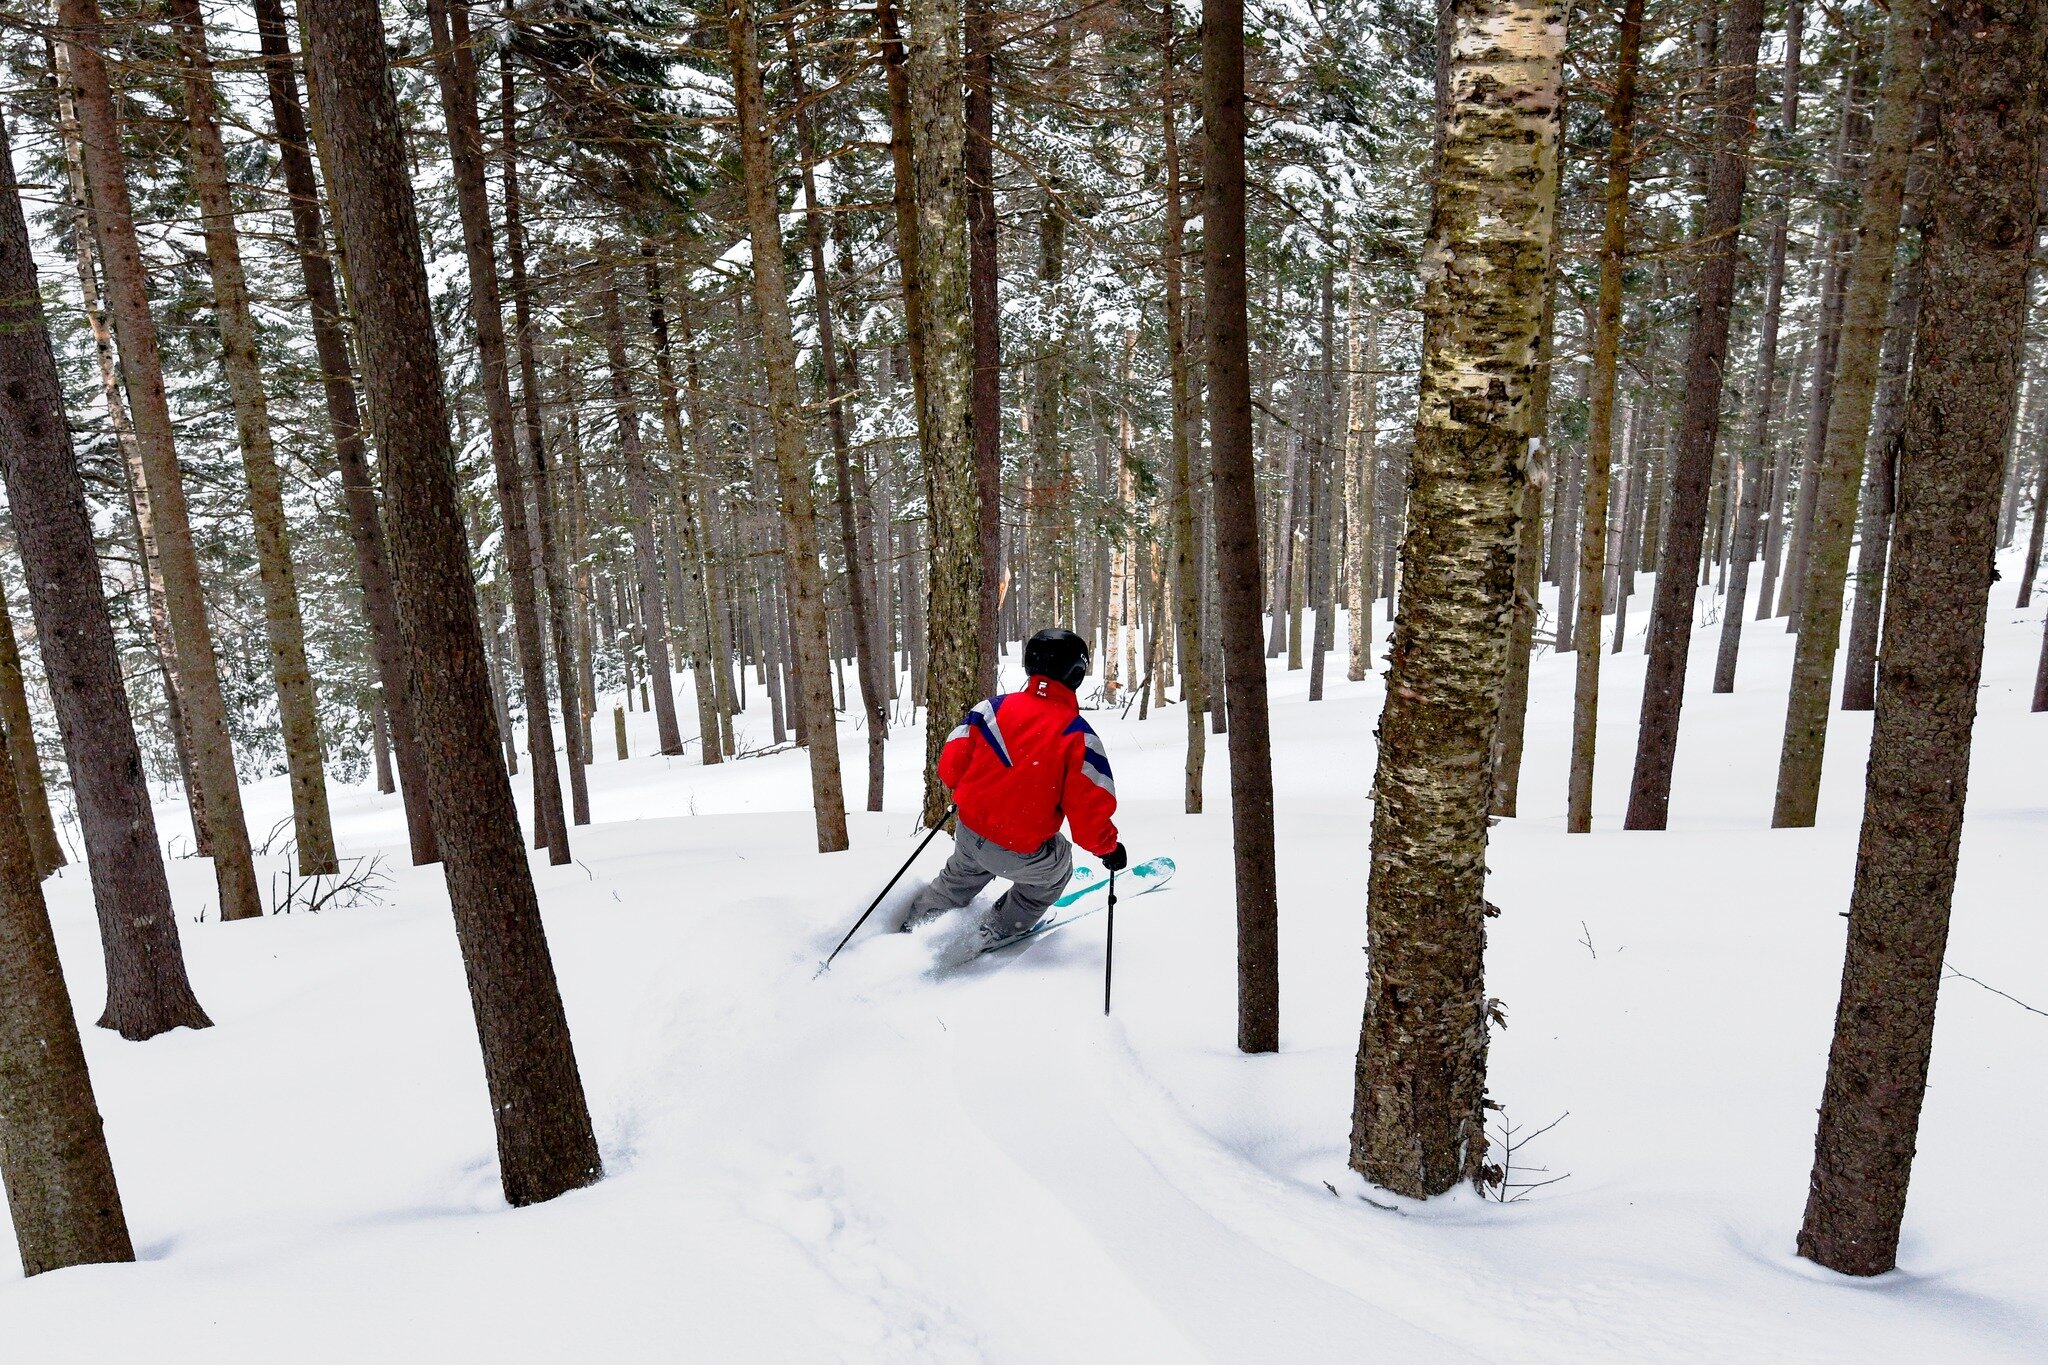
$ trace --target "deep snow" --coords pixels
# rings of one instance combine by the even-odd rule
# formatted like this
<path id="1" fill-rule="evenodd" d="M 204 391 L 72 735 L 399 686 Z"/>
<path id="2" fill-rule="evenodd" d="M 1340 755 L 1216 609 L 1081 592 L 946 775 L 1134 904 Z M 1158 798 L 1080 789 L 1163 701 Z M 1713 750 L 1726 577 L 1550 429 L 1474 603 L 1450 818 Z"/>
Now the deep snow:
<path id="1" fill-rule="evenodd" d="M 2048 1128 L 2048 1019 L 1967 980 L 1946 982 L 1900 1272 L 1852 1283 L 1792 1257 L 1838 979 L 1869 717 L 1834 714 L 1819 829 L 1767 828 L 1791 640 L 1772 622 L 1751 624 L 1737 693 L 1710 695 L 1712 629 L 1696 635 L 1670 833 L 1619 833 L 1641 683 L 1640 634 L 1607 663 L 1595 835 L 1562 832 L 1572 660 L 1544 653 L 1536 661 L 1521 816 L 1494 829 L 1489 987 L 1510 1012 L 1491 1052 L 1490 1091 L 1525 1133 L 1568 1115 L 1515 1157 L 1518 1182 L 1566 1176 L 1505 1207 L 1464 1192 L 1421 1206 L 1370 1190 L 1344 1167 L 1363 970 L 1364 884 L 1378 675 L 1353 685 L 1333 655 L 1327 701 L 1306 702 L 1306 674 L 1272 665 L 1283 956 L 1283 1051 L 1255 1059 L 1236 1053 L 1226 759 L 1212 736 L 1206 816 L 1179 814 L 1184 713 L 1091 715 L 1113 757 L 1133 856 L 1174 855 L 1178 880 L 1118 913 L 1116 1017 L 1100 1017 L 1102 917 L 1015 952 L 932 976 L 936 935 L 863 934 L 821 981 L 814 966 L 912 846 L 921 733 L 891 737 L 888 813 L 852 815 L 852 852 L 815 855 L 804 756 L 789 751 L 703 769 L 695 756 L 610 758 L 608 702 L 574 865 L 533 865 L 609 1176 L 597 1187 L 515 1213 L 502 1203 L 473 1027 L 438 873 L 406 867 L 398 800 L 358 788 L 333 793 L 344 855 L 383 854 L 386 904 L 220 925 L 204 862 L 171 864 L 192 976 L 218 1027 L 134 1045 L 88 1026 L 86 1044 L 141 1261 L 0 1283 L 0 1358 L 23 1361 L 912 1360 L 1083 1361 L 2041 1359 L 2048 1347 L 2048 1269 L 2030 1139 Z M 2048 718 L 2026 712 L 2042 620 L 2010 609 L 2010 572 L 1996 592 L 1950 964 L 2048 1009 L 2048 935 L 2039 912 Z M 80 1019 L 96 1017 L 102 986 L 86 877 L 75 867 L 48 885 Z M 286 813 L 281 780 L 248 789 L 257 829 Z M 841 732 L 850 795 L 860 804 L 863 735 Z M 651 718 L 633 714 L 635 753 L 652 753 Z"/>

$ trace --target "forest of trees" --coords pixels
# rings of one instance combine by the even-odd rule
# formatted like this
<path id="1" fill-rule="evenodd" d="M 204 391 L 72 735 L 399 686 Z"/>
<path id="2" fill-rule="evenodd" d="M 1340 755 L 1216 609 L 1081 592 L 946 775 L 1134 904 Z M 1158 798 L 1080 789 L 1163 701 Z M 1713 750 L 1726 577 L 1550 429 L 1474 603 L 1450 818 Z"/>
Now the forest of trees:
<path id="1" fill-rule="evenodd" d="M 1691 645 L 1714 628 L 1714 691 L 1740 689 L 1744 631 L 1798 634 L 1775 793 L 1757 793 L 1759 823 L 1812 826 L 1834 706 L 1876 711 L 1839 1009 L 1799 1253 L 1852 1275 L 1891 1268 L 1903 1216 L 1959 844 L 1987 604 L 2030 604 L 2048 515 L 2048 353 L 2037 308 L 2048 0 L 1504 0 L 1021 4 L 936 0 L 784 8 L 644 0 L 251 1 L 29 0 L 0 24 L 6 183 L 0 190 L 0 731 L 0 1162 L 28 1270 L 132 1256 L 38 881 L 82 859 L 100 912 L 109 1029 L 136 1040 L 209 1021 L 185 974 L 151 800 L 181 793 L 227 920 L 266 913 L 257 859 L 288 845 L 299 877 L 342 875 L 328 784 L 369 780 L 403 795 L 413 860 L 445 868 L 512 1203 L 546 1200 L 602 1172 L 527 857 L 567 863 L 590 813 L 585 767 L 634 757 L 603 696 L 654 715 L 661 753 L 711 765 L 804 747 L 820 854 L 848 848 L 848 803 L 948 809 L 943 787 L 884 793 L 883 737 L 925 723 L 929 755 L 1035 628 L 1065 624 L 1094 642 L 1099 707 L 1182 711 L 1191 813 L 1207 762 L 1228 764 L 1236 864 L 1239 1047 L 1280 1047 L 1279 898 L 1265 668 L 1386 672 L 1365 906 L 1371 972 L 1358 1053 L 1351 1164 L 1374 1184 L 1416 1198 L 1502 1178 L 1487 1152 L 1486 831 L 1516 811 L 1525 728 L 1571 729 L 1570 828 L 1591 829 L 1593 764 L 1632 765 L 1625 827 L 1661 831 L 1687 782 L 1682 708 Z M 1648 654 L 1635 750 L 1595 752 L 1603 654 Z M 1574 715 L 1529 714 L 1534 652 L 1576 654 Z M 239 784 L 277 774 L 290 783 L 289 827 L 251 828 Z M 814 736 L 859 728 L 865 772 Z M 1994 553 L 2024 546 L 2022 580 L 1993 584 Z M 751 691 L 770 705 L 767 735 L 734 724 Z M 2048 712 L 2048 638 L 2032 708 Z"/>

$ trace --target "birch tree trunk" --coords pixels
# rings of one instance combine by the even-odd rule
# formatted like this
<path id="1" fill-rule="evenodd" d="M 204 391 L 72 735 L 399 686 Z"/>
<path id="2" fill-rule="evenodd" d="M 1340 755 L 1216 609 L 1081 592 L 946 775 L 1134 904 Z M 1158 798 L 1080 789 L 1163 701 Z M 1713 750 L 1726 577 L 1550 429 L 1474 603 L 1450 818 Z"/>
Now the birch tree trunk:
<path id="1" fill-rule="evenodd" d="M 819 852 L 845 851 L 848 841 L 835 711 L 831 691 L 830 656 L 813 487 L 813 462 L 805 440 L 788 303 L 773 152 L 765 122 L 765 103 L 751 0 L 728 0 L 727 17 L 753 264 L 753 278 L 781 509 L 789 651 L 801 736 L 808 739 L 809 765 Z M 819 315 L 830 317 L 821 293 Z"/>
<path id="2" fill-rule="evenodd" d="M 936 775 L 937 756 L 954 721 L 975 703 L 985 668 L 979 628 L 983 576 L 991 567 L 982 562 L 979 499 L 970 403 L 973 363 L 963 151 L 965 140 L 960 0 L 911 0 L 907 8 L 907 93 L 916 229 L 917 312 L 921 320 L 924 382 L 919 397 L 919 444 L 927 483 L 928 604 L 924 616 L 928 656 L 924 681 L 928 711 L 924 823 L 942 820 L 950 802 Z"/>
<path id="3" fill-rule="evenodd" d="M 1684 407 L 1674 459 L 1674 497 L 1657 578 L 1648 643 L 1649 659 L 1626 829 L 1661 829 L 1666 826 L 1685 675 L 1692 634 L 1696 580 L 1719 421 L 1728 335 L 1757 78 L 1756 58 L 1761 34 L 1761 0 L 1735 0 L 1730 8 L 1701 241 L 1711 244 L 1697 276 L 1697 298 L 1684 378 Z"/>
<path id="4" fill-rule="evenodd" d="M 1484 990 L 1485 857 L 1495 735 L 1514 602 L 1519 517 L 1531 441 L 1540 335 L 1556 206 L 1565 14 L 1559 0 L 1453 0 L 1449 102 L 1443 117 L 1442 159 L 1423 259 L 1425 330 L 1401 593 L 1380 732 L 1368 901 L 1368 989 L 1358 1061 L 1349 1164 L 1374 1183 L 1412 1197 L 1430 1197 L 1483 1173 L 1486 1051 L 1491 1009 Z"/>
<path id="5" fill-rule="evenodd" d="M 255 327 L 234 217 L 227 162 L 216 110 L 217 97 L 198 0 L 169 0 L 168 13 L 178 43 L 188 135 L 188 153 L 211 280 L 216 324 L 249 497 L 272 677 L 277 692 L 300 876 L 331 875 L 339 870 L 328 803 L 314 686 L 307 657 L 280 475 L 274 450 Z"/>
<path id="6" fill-rule="evenodd" d="M 1261 575 L 1252 422 L 1246 278 L 1244 20 L 1243 0 L 1203 0 L 1202 56 L 1204 284 L 1217 571 L 1228 713 L 1237 941 L 1237 1041 L 1241 1052 L 1276 1052 L 1279 1045 L 1278 917 L 1270 735 L 1264 655 L 1261 645 Z"/>
<path id="7" fill-rule="evenodd" d="M 60 0 L 58 18 L 68 50 L 94 230 L 148 490 L 176 652 L 181 701 L 193 744 L 195 765 L 204 797 L 221 917 L 232 921 L 262 914 L 216 655 L 209 626 L 164 380 L 161 352 L 127 185 L 112 91 L 99 47 L 106 39 L 97 0 Z"/>
<path id="8" fill-rule="evenodd" d="M 1618 363 L 1623 319 L 1622 290 L 1627 253 L 1630 180 L 1632 167 L 1636 80 L 1642 39 L 1644 0 L 1624 0 L 1616 32 L 1614 89 L 1608 113 L 1609 139 L 1599 277 L 1593 344 L 1581 530 L 1579 548 L 1574 707 L 1567 818 L 1567 832 L 1590 832 L 1601 673 L 1601 627 L 1608 570 L 1609 508 Z"/>
<path id="9" fill-rule="evenodd" d="M 295 249 L 307 291 L 311 332 L 322 373 L 325 408 L 341 480 L 344 504 L 383 708 L 395 754 L 413 864 L 437 862 L 422 755 L 411 710 L 386 546 L 358 409 L 352 357 L 343 331 L 339 293 L 330 259 L 305 115 L 302 109 L 282 0 L 253 0 L 281 170 L 289 199 Z"/>
<path id="10" fill-rule="evenodd" d="M 1815 512 L 1802 584 L 1803 592 L 1773 818 L 1773 827 L 1811 827 L 1815 819 L 1840 633 L 1844 588 L 1884 331 L 1884 322 L 1895 258 L 1929 22 L 1926 0 L 1892 0 L 1879 103 L 1843 292 L 1843 309 L 1826 442 L 1816 473 Z"/>
<path id="11" fill-rule="evenodd" d="M 349 261 L 380 263 L 350 277 L 368 397 L 385 474 L 397 592 L 415 704 L 432 787 L 430 799 L 489 1088 L 504 1193 L 514 1206 L 541 1201 L 600 1178 L 601 1166 L 507 777 L 497 760 L 486 665 L 463 528 L 444 389 L 400 117 L 388 76 L 384 27 L 375 0 L 308 0 L 303 9 L 309 74 L 323 122 L 339 228 Z"/>
<path id="12" fill-rule="evenodd" d="M 4 126 L 0 126 L 0 463 L 41 654 L 72 781 L 98 917 L 107 979 L 106 1007 L 98 1023 L 134 1041 L 176 1028 L 210 1026 L 188 981 L 144 772 L 94 544 L 93 523 L 64 411 L 62 389 L 39 300 L 38 282 Z"/>
<path id="13" fill-rule="evenodd" d="M 1922 305 L 1899 466 L 1899 495 L 1865 805 L 1849 912 L 1848 945 L 1798 1254 L 1844 1274 L 1875 1275 L 1894 1267 L 1928 1068 L 1964 815 L 1997 519 L 2003 438 L 2013 419 L 2027 299 L 2026 275 L 2039 221 L 2038 152 L 2043 123 L 2041 72 L 2048 64 L 2048 7 L 2039 0 L 1959 0 L 1933 8 L 1931 49 L 1938 78 L 1927 83 L 1938 129 Z"/>

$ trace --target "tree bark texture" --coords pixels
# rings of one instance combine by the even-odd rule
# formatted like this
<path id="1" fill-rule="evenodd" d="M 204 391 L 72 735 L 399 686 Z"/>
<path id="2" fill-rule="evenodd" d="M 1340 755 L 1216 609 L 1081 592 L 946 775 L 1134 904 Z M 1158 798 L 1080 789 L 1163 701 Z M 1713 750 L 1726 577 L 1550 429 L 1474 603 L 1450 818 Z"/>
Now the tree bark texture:
<path id="1" fill-rule="evenodd" d="M 969 298 L 973 360 L 971 404 L 980 555 L 982 566 L 978 623 L 981 667 L 978 690 L 992 696 L 996 689 L 997 658 L 1001 640 L 997 617 L 1000 595 L 1002 471 L 1000 307 L 998 297 L 998 225 L 994 189 L 994 29 L 991 0 L 964 0 L 964 188 L 969 245 Z"/>
<path id="2" fill-rule="evenodd" d="M 1892 0 L 1879 102 L 1846 275 L 1825 446 L 1815 473 L 1815 508 L 1801 584 L 1800 628 L 1794 656 L 1772 826 L 1812 827 L 1816 815 L 1843 608 L 1843 596 L 1880 357 L 1920 89 L 1929 18 L 1926 0 Z"/>
<path id="3" fill-rule="evenodd" d="M 262 913 L 214 645 L 211 636 L 164 380 L 162 358 L 128 189 L 111 86 L 98 45 L 105 41 L 98 0 L 61 0 L 57 17 L 68 49 L 94 231 L 146 480 L 170 613 L 182 705 L 205 805 L 222 919 L 256 918 Z"/>
<path id="4" fill-rule="evenodd" d="M 1485 859 L 1495 736 L 1514 603 L 1519 523 L 1535 414 L 1540 335 L 1556 206 L 1565 13 L 1559 0 L 1454 0 L 1450 102 L 1444 117 L 1443 158 L 1424 254 L 1424 338 L 1407 530 L 1403 540 L 1401 608 L 1393 637 L 1380 735 L 1368 897 L 1368 991 L 1358 1061 L 1349 1164 L 1376 1184 L 1412 1197 L 1429 1197 L 1479 1175 L 1486 1155 L 1484 1107 L 1489 1011 L 1483 979 Z"/>
<path id="5" fill-rule="evenodd" d="M 136 1041 L 178 1028 L 210 1025 L 189 984 L 93 538 L 93 526 L 63 407 L 62 390 L 42 312 L 31 248 L 4 130 L 0 127 L 0 462 L 41 653 L 72 781 L 98 914 L 107 978 L 107 1001 L 99 1024 Z"/>
<path id="6" fill-rule="evenodd" d="M 74 1265 L 131 1262 L 134 1252 L 83 1049 L 11 772 L 0 768 L 0 1172 L 24 1274 L 30 1276 Z M 3 193 L 17 204 L 11 174 Z"/>
<path id="7" fill-rule="evenodd" d="M 765 103 L 751 0 L 730 0 L 727 13 L 752 253 L 754 286 L 782 516 L 784 571 L 793 682 L 807 744 L 818 851 L 837 852 L 849 847 L 834 702 L 832 698 L 824 584 L 820 561 L 811 454 L 807 447 L 796 374 L 796 352 L 790 320 L 773 152 L 765 121 Z"/>
<path id="8" fill-rule="evenodd" d="M 1627 250 L 1630 182 L 1633 158 L 1636 80 L 1642 40 L 1644 0 L 1624 0 L 1616 32 L 1614 89 L 1607 117 L 1610 130 L 1589 398 L 1589 417 L 1579 546 L 1574 707 L 1568 789 L 1567 832 L 1590 832 L 1601 673 L 1601 626 L 1606 590 L 1611 470 L 1614 450 L 1614 415 L 1623 314 L 1622 297 Z"/>
<path id="9" fill-rule="evenodd" d="M 943 818 L 950 802 L 936 775 L 938 754 L 954 722 L 976 703 L 985 671 L 979 629 L 983 575 L 990 571 L 981 553 L 980 504 L 970 399 L 973 375 L 964 153 L 965 139 L 961 0 L 911 0 L 907 7 L 907 88 L 917 245 L 918 311 L 921 318 L 924 381 L 919 396 L 919 441 L 927 485 L 929 578 L 926 614 L 927 775 L 922 817 L 928 826 Z"/>
<path id="10" fill-rule="evenodd" d="M 343 328 L 341 306 L 322 221 L 321 199 L 296 77 L 282 0 L 253 0 L 281 170 L 289 199 L 295 248 L 306 287 L 315 352 L 322 371 L 324 402 L 340 476 L 347 523 L 380 691 L 380 702 L 396 757 L 399 789 L 405 808 L 411 856 L 415 866 L 438 861 L 426 796 L 424 766 L 411 713 L 384 535 L 358 408 L 352 358 Z"/>
<path id="11" fill-rule="evenodd" d="M 33 727 L 12 616 L 6 604 L 4 591 L 0 591 L 0 727 L 5 731 L 7 763 L 14 782 L 29 846 L 38 877 L 48 876 L 67 862 L 52 816 Z"/>
<path id="12" fill-rule="evenodd" d="M 1649 657 L 1626 829 L 1661 829 L 1666 826 L 1684 683 L 1693 625 L 1695 589 L 1720 412 L 1757 75 L 1756 62 L 1761 30 L 1761 0 L 1734 0 L 1729 10 L 1707 198 L 1699 239 L 1711 244 L 1698 272 L 1696 303 L 1684 377 L 1684 407 L 1677 438 L 1672 505 L 1656 582 L 1648 644 Z"/>
<path id="13" fill-rule="evenodd" d="M 249 497 L 271 672 L 276 691 L 292 806 L 298 872 L 303 876 L 335 874 L 339 869 L 330 815 L 314 685 L 308 661 L 284 503 L 258 349 L 258 340 L 234 216 L 227 159 L 219 124 L 213 72 L 198 0 L 170 0 L 168 12 L 179 46 L 191 170 L 212 287 L 215 321 Z"/>
<path id="14" fill-rule="evenodd" d="M 1278 914 L 1270 734 L 1264 654 L 1261 644 L 1261 575 L 1252 422 L 1245 249 L 1245 163 L 1244 10 L 1242 0 L 1203 0 L 1202 48 L 1204 285 L 1216 557 L 1228 711 L 1238 975 L 1237 1041 L 1241 1052 L 1277 1052 L 1279 1045 Z"/>
<path id="15" fill-rule="evenodd" d="M 1850 906 L 1847 952 L 1798 1253 L 1842 1273 L 1873 1276 L 1894 1266 L 1927 1074 L 1962 829 L 1997 523 L 2003 439 L 2013 420 L 2027 298 L 2025 280 L 2038 220 L 2037 156 L 2043 121 L 2040 73 L 2048 63 L 2048 5 L 2041 0 L 1959 0 L 1934 8 L 1927 97 L 1934 105 L 1937 145 L 1925 263 L 1926 278 L 1899 464 L 1896 523 L 1865 805 Z"/>
<path id="16" fill-rule="evenodd" d="M 506 772 L 495 756 L 496 729 L 459 501 L 453 450 L 399 111 L 389 83 L 384 30 L 375 0 L 308 0 L 303 9 L 309 74 L 321 109 L 339 229 L 350 262 L 379 262 L 375 270 L 353 269 L 351 281 L 369 403 L 384 470 L 397 592 L 414 700 L 432 787 L 432 810 L 482 1049 L 506 1197 L 515 1205 L 537 1202 L 596 1180 L 602 1171 Z"/>
<path id="17" fill-rule="evenodd" d="M 1374 594 L 1371 587 L 1374 551 L 1372 533 L 1376 488 L 1377 381 L 1379 322 L 1377 314 L 1361 319 L 1362 287 L 1354 259 L 1349 282 L 1347 359 L 1350 378 L 1345 464 L 1347 534 L 1346 577 L 1351 614 L 1347 678 L 1361 682 L 1370 669 Z"/>

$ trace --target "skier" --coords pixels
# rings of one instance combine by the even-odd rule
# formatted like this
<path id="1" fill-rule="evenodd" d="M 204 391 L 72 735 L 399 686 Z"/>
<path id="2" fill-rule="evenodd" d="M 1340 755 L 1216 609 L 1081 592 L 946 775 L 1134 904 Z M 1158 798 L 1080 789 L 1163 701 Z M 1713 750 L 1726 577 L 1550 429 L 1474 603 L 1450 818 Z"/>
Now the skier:
<path id="1" fill-rule="evenodd" d="M 943 870 L 913 901 L 905 929 L 950 909 L 967 906 L 993 877 L 1012 882 L 979 933 L 986 944 L 1021 934 L 1036 924 L 1065 889 L 1073 870 L 1071 844 L 1059 832 L 1063 816 L 1077 842 L 1112 871 L 1124 869 L 1128 858 L 1111 819 L 1117 806 L 1114 784 L 1103 743 L 1079 713 L 1076 690 L 1089 672 L 1090 651 L 1084 638 L 1061 628 L 1036 633 L 1025 645 L 1026 687 L 978 702 L 949 736 L 939 759 L 939 779 L 953 792 L 959 816 L 954 850 Z"/>

